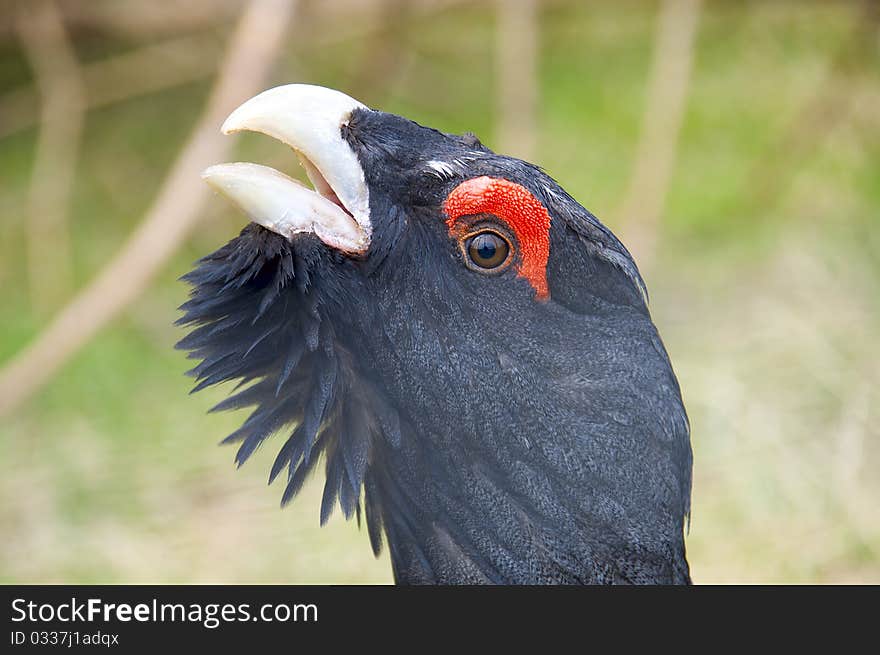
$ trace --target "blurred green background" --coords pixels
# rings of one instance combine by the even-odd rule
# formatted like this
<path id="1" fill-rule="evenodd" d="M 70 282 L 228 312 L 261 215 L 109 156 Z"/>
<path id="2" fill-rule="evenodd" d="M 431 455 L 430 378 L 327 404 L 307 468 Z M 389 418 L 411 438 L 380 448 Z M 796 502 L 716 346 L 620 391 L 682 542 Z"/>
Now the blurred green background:
<path id="1" fill-rule="evenodd" d="M 721 2 L 525 2 L 527 23 L 509 22 L 512 3 L 401 1 L 294 2 L 288 32 L 263 87 L 294 81 L 332 86 L 374 106 L 450 132 L 474 131 L 493 149 L 528 155 L 619 234 L 636 251 L 650 290 L 652 312 L 671 354 L 690 416 L 695 455 L 692 522 L 687 543 L 693 578 L 699 582 L 880 582 L 880 26 L 876 2 Z M 183 333 L 172 325 L 188 290 L 177 280 L 195 260 L 235 236 L 244 220 L 213 196 L 199 213 L 202 218 L 140 294 L 26 401 L 0 416 L 0 582 L 177 582 L 330 583 L 391 582 L 387 555 L 374 560 L 365 533 L 336 513 L 324 529 L 317 527 L 322 473 L 284 512 L 277 509 L 282 489 L 264 486 L 277 441 L 235 472 L 234 449 L 215 445 L 245 417 L 204 413 L 228 388 L 189 396 L 188 361 L 172 346 Z M 49 325 L 53 316 L 111 260 L 144 216 L 202 112 L 244 3 L 223 0 L 54 2 L 11 3 L 0 25 L 0 369 Z M 52 37 L 41 43 L 34 6 L 59 19 L 83 83 L 78 101 L 56 107 L 55 138 L 47 124 L 47 82 L 35 75 L 41 55 L 53 61 Z M 302 177 L 290 152 L 269 138 L 241 136 L 233 158 L 270 164 Z M 43 202 L 60 209 L 64 229 L 43 239 L 30 228 Z M 652 115 L 676 116 L 675 89 L 682 95 L 679 120 L 652 126 Z M 70 174 L 69 191 L 53 204 L 53 184 Z M 642 203 L 658 205 L 656 220 L 641 218 Z M 688 19 L 696 22 L 692 44 L 681 36 Z M 518 28 L 534 49 L 515 47 Z"/>

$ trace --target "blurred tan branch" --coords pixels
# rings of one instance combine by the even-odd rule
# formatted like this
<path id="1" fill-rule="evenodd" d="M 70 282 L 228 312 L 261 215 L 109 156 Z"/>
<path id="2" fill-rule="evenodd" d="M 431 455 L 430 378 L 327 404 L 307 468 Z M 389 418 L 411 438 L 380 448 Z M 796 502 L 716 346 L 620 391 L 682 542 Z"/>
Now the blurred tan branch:
<path id="1" fill-rule="evenodd" d="M 538 22 L 536 0 L 496 0 L 497 29 L 496 64 L 498 84 L 496 113 L 497 119 L 497 150 L 528 160 L 534 159 L 537 139 L 536 112 L 538 101 Z"/>
<path id="2" fill-rule="evenodd" d="M 91 109 L 208 77 L 216 70 L 221 53 L 216 35 L 208 34 L 174 38 L 82 66 L 81 74 L 86 106 Z M 29 85 L 10 92 L 0 99 L 0 138 L 4 137 L 30 127 L 40 119 L 35 111 L 38 101 L 37 91 Z"/>
<path id="3" fill-rule="evenodd" d="M 625 242 L 642 268 L 650 267 L 654 257 L 660 224 L 677 156 L 678 142 L 689 90 L 701 4 L 701 0 L 665 0 L 661 7 L 656 28 L 653 61 L 643 114 L 640 141 L 630 182 L 621 207 L 618 211 L 618 223 Z"/>
<path id="4" fill-rule="evenodd" d="M 202 25 L 201 18 L 183 23 L 194 28 L 204 27 L 206 32 L 173 37 L 97 61 L 81 64 L 81 74 L 85 88 L 86 108 L 93 109 L 207 78 L 215 72 L 221 53 L 217 36 L 212 24 Z M 413 54 L 410 49 L 401 49 L 399 42 L 405 31 L 404 22 L 409 14 L 419 16 L 463 3 L 463 0 L 436 0 L 432 2 L 407 3 L 397 0 L 378 4 L 380 10 L 361 11 L 356 20 L 341 21 L 340 17 L 348 5 L 325 4 L 309 6 L 312 31 L 307 38 L 314 48 L 332 48 L 338 44 L 372 35 L 378 44 L 375 50 L 384 65 L 377 65 L 374 53 L 362 59 L 365 79 L 347 92 L 358 97 L 368 98 L 375 86 L 384 82 L 388 71 L 393 75 L 406 68 Z M 40 120 L 36 110 L 39 100 L 37 91 L 30 83 L 8 92 L 0 98 L 0 139 L 32 127 Z M 90 20 L 101 18 L 99 7 L 94 8 L 78 19 L 75 10 L 68 7 L 64 17 L 68 26 L 90 26 Z M 106 23 L 98 21 L 95 26 L 110 29 L 119 20 L 121 30 L 123 21 L 113 13 Z M 385 47 L 379 41 L 386 38 L 397 39 L 396 47 Z M 196 12 L 193 17 L 202 17 L 201 12 Z M 222 11 L 218 18 L 226 18 Z"/>
<path id="5" fill-rule="evenodd" d="M 8 414 L 49 381 L 59 368 L 103 327 L 141 293 L 154 275 L 196 224 L 209 191 L 198 177 L 203 168 L 225 158 L 232 142 L 219 134 L 218 125 L 236 105 L 262 89 L 271 67 L 283 44 L 283 37 L 295 7 L 295 0 L 255 0 L 248 4 L 238 24 L 205 110 L 166 178 L 153 204 L 134 233 L 110 262 L 56 317 L 51 324 L 0 371 L 0 415 Z"/>
<path id="6" fill-rule="evenodd" d="M 36 313 L 42 314 L 57 307 L 69 290 L 72 270 L 68 214 L 83 124 L 85 94 L 77 58 L 57 8 L 53 0 L 42 0 L 22 5 L 16 17 L 16 27 L 23 50 L 32 69 L 40 99 L 40 128 L 29 188 L 26 233 L 28 277 L 31 304 Z"/>
<path id="7" fill-rule="evenodd" d="M 70 31 L 105 32 L 130 38 L 144 38 L 151 39 L 213 27 L 219 23 L 232 20 L 243 4 L 241 0 L 159 0 L 59 0 L 57 4 Z M 5 27 L 0 19 L 0 36 Z M 23 0 L 21 4 L 27 4 L 32 0 Z"/>

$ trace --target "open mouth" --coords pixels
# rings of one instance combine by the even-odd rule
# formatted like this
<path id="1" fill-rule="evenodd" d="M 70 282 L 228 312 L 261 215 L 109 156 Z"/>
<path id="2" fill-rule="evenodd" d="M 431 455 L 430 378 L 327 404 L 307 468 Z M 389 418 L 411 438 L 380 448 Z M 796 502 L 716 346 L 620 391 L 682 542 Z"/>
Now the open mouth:
<path id="1" fill-rule="evenodd" d="M 368 249 L 370 241 L 369 195 L 362 169 L 355 153 L 340 133 L 355 109 L 367 109 L 363 104 L 335 90 L 309 85 L 293 84 L 270 89 L 244 103 L 229 116 L 221 128 L 225 134 L 246 131 L 260 132 L 276 138 L 294 149 L 314 189 L 308 187 L 273 168 L 253 163 L 230 163 L 211 166 L 202 175 L 206 182 L 236 205 L 253 221 L 287 238 L 299 233 L 313 233 L 328 246 L 350 254 L 362 254 Z"/>

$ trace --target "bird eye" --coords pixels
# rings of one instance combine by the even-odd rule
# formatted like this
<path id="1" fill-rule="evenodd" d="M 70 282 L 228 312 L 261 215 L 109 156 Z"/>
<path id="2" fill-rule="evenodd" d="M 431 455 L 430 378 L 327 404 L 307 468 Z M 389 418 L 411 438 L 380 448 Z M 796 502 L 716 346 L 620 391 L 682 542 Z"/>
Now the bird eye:
<path id="1" fill-rule="evenodd" d="M 496 232 L 487 230 L 476 233 L 469 237 L 464 244 L 467 258 L 474 268 L 485 271 L 494 271 L 505 265 L 510 260 L 511 247 L 509 241 Z"/>

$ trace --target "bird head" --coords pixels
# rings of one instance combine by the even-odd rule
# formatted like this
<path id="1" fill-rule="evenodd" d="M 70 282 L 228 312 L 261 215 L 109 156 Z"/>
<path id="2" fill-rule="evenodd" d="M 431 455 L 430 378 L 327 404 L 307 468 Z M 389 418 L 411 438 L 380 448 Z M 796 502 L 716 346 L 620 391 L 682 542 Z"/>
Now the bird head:
<path id="1" fill-rule="evenodd" d="M 346 518 L 363 511 L 375 551 L 387 539 L 397 580 L 411 582 L 683 582 L 688 576 L 682 533 L 690 499 L 691 456 L 688 425 L 675 376 L 647 308 L 645 288 L 632 257 L 613 234 L 536 165 L 492 152 L 473 135 L 451 135 L 369 107 L 337 91 L 306 84 L 272 88 L 241 105 L 224 123 L 223 132 L 261 131 L 294 149 L 314 188 L 310 189 L 274 169 L 250 163 L 220 164 L 205 171 L 205 180 L 252 219 L 240 235 L 200 262 L 185 278 L 194 286 L 179 323 L 194 328 L 178 345 L 200 362 L 192 371 L 200 388 L 232 379 L 245 386 L 216 408 L 254 407 L 250 415 L 226 441 L 239 443 L 239 465 L 275 432 L 286 436 L 269 477 L 286 472 L 285 503 L 294 497 L 319 460 L 326 473 L 321 521 L 339 504 Z"/>

